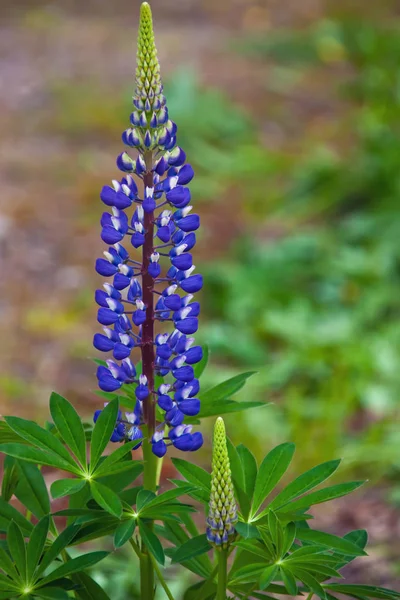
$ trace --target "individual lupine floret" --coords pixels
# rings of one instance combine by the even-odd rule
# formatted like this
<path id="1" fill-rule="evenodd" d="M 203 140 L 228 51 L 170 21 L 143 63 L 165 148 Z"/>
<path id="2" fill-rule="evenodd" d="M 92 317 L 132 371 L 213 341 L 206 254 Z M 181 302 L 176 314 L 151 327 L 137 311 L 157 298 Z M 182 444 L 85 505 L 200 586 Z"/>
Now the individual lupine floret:
<path id="1" fill-rule="evenodd" d="M 225 426 L 223 420 L 220 416 L 216 421 L 214 429 L 212 463 L 211 486 L 211 492 L 209 506 L 209 512 L 207 520 L 207 540 L 217 549 L 226 549 L 233 540 L 235 536 L 235 530 L 234 526 L 237 521 L 237 507 L 234 495 L 229 458 L 227 447 Z"/>
<path id="2" fill-rule="evenodd" d="M 161 456 L 170 444 L 182 450 L 196 450 L 202 443 L 202 434 L 191 434 L 191 427 L 183 425 L 184 417 L 199 414 L 200 403 L 196 395 L 200 387 L 192 366 L 202 359 L 202 347 L 193 345 L 195 339 L 187 337 L 197 331 L 200 306 L 191 295 L 202 288 L 202 275 L 195 274 L 191 250 L 195 246 L 200 217 L 192 213 L 191 194 L 188 186 L 194 175 L 192 167 L 186 163 L 186 154 L 176 143 L 177 126 L 169 118 L 161 81 L 152 25 L 151 11 L 148 3 L 142 3 L 140 18 L 134 108 L 130 118 L 131 126 L 122 135 L 123 142 L 139 153 L 134 160 L 125 151 L 118 156 L 117 165 L 124 174 L 120 181 L 113 180 L 112 185 L 103 187 L 100 198 L 111 210 L 103 214 L 101 238 L 110 246 L 103 257 L 96 261 L 96 271 L 103 276 L 113 279 L 94 295 L 99 306 L 98 320 L 103 326 L 104 333 L 94 335 L 94 347 L 103 352 L 112 352 L 115 360 L 109 360 L 98 368 L 97 374 L 100 388 L 107 392 L 113 392 L 127 385 L 132 385 L 137 399 L 144 405 L 141 417 L 129 428 L 118 425 L 112 437 L 113 442 L 125 439 L 140 439 L 140 426 L 145 423 L 150 434 L 154 453 Z M 160 395 L 154 388 L 154 375 L 172 377 L 173 384 Z M 172 322 L 174 331 L 154 337 L 154 320 Z M 131 350 L 140 347 L 142 355 L 142 373 L 137 377 L 135 367 L 130 358 Z M 126 246 L 129 239 L 133 248 L 140 249 L 142 256 L 140 261 L 131 258 Z M 156 402 L 165 413 L 163 423 L 157 424 L 155 418 Z M 162 276 L 163 257 L 169 259 L 169 267 Z M 140 191 L 132 174 L 143 180 Z M 166 288 L 162 291 L 157 291 L 160 284 Z M 154 302 L 156 293 L 160 297 Z"/>

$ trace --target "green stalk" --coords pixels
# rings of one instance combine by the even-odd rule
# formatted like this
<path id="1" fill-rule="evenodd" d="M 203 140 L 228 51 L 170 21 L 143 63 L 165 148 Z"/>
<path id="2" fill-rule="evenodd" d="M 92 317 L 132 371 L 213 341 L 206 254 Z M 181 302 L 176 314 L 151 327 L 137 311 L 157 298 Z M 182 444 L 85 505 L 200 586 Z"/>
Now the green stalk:
<path id="1" fill-rule="evenodd" d="M 156 493 L 159 482 L 161 472 L 162 460 L 155 456 L 152 451 L 152 447 L 147 438 L 147 429 L 144 425 L 143 430 L 144 437 L 142 446 L 144 467 L 143 478 L 143 485 L 144 489 L 149 490 Z"/>
<path id="2" fill-rule="evenodd" d="M 225 548 L 217 552 L 218 558 L 218 576 L 217 591 L 216 600 L 226 600 L 227 578 L 227 564 L 228 552 Z"/>
<path id="3" fill-rule="evenodd" d="M 162 459 L 160 459 L 153 454 L 151 444 L 147 437 L 147 432 L 144 427 L 144 437 L 142 446 L 144 467 L 143 478 L 143 485 L 144 489 L 149 490 L 156 493 L 160 477 L 162 463 Z M 153 600 L 155 587 L 154 576 L 154 566 L 147 548 L 142 542 L 140 558 L 141 595 L 141 600 Z"/>

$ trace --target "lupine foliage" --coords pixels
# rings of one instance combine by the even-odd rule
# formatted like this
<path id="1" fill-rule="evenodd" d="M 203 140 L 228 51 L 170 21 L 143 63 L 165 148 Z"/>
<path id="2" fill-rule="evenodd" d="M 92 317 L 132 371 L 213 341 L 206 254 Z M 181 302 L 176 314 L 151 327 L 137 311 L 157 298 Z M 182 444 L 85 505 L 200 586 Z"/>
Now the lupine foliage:
<path id="1" fill-rule="evenodd" d="M 343 594 L 361 600 L 368 598 L 392 600 L 400 597 L 398 592 L 372 586 L 339 584 L 340 570 L 357 557 L 365 555 L 366 531 L 351 531 L 342 538 L 310 527 L 312 506 L 355 492 L 363 481 L 321 486 L 337 469 L 340 461 L 330 461 L 314 467 L 284 486 L 280 484 L 293 459 L 294 444 L 284 443 L 270 451 L 259 466 L 251 451 L 242 444 L 236 447 L 227 438 L 221 416 L 215 423 L 211 473 L 182 458 L 171 459 L 182 478 L 171 480 L 171 489 L 159 490 L 159 464 L 152 456 L 163 457 L 169 444 L 180 450 L 193 451 L 202 446 L 201 432 L 191 433 L 191 426 L 204 418 L 261 406 L 261 402 L 238 403 L 231 398 L 254 372 L 246 372 L 200 393 L 199 380 L 208 362 L 207 348 L 194 347 L 189 336 L 197 330 L 199 306 L 190 296 L 201 288 L 201 276 L 193 274 L 191 253 L 199 220 L 187 210 L 191 195 L 186 186 L 194 175 L 182 149 L 176 146 L 177 127 L 168 117 L 155 47 L 150 8 L 146 2 L 141 8 L 134 108 L 130 128 L 123 133 L 123 142 L 139 152 L 135 160 L 123 152 L 116 161 L 125 176 L 102 189 L 101 200 L 112 209 L 101 217 L 102 238 L 110 247 L 96 263 L 98 273 L 114 279 L 94 295 L 99 306 L 98 321 L 105 326 L 105 334 L 95 334 L 94 346 L 101 351 L 113 353 L 114 360 L 98 361 L 99 394 L 107 401 L 105 407 L 95 412 L 94 425 L 84 423 L 68 400 L 53 392 L 49 402 L 52 421 L 44 426 L 11 415 L 0 422 L 0 450 L 6 455 L 0 502 L 0 531 L 6 535 L 0 546 L 0 598 L 110 600 L 108 595 L 86 570 L 111 554 L 102 550 L 76 552 L 76 546 L 92 542 L 97 549 L 111 535 L 115 550 L 129 543 L 140 564 L 141 600 L 153 600 L 155 592 L 154 573 L 168 598 L 174 599 L 162 572 L 167 560 L 179 564 L 198 579 L 184 593 L 184 600 L 226 600 L 227 594 L 243 600 L 302 594 L 332 600 Z M 66 473 L 50 485 L 50 496 L 41 467 L 49 467 Z M 173 332 L 156 333 L 155 321 L 172 322 Z M 132 248 L 141 249 L 141 261 L 131 258 L 125 244 L 130 237 Z M 162 277 L 160 257 L 165 253 L 172 265 Z M 200 504 L 204 507 L 203 530 L 194 514 Z M 60 498 L 69 499 L 64 509 L 51 503 Z M 130 355 L 139 350 L 142 358 L 134 363 Z M 24 508 L 18 512 L 12 501 L 15 496 Z M 121 444 L 107 454 L 109 441 Z M 156 212 L 168 204 L 177 210 Z M 140 192 L 132 175 L 142 181 Z M 215 548 L 215 565 L 208 553 Z M 141 445 L 144 457 L 134 453 Z"/>

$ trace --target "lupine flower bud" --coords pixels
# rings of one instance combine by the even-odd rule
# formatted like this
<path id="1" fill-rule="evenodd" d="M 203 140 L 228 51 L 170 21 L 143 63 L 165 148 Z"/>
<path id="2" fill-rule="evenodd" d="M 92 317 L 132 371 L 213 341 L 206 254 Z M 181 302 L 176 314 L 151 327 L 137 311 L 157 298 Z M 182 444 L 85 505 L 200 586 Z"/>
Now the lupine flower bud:
<path id="1" fill-rule="evenodd" d="M 227 447 L 225 426 L 223 420 L 220 416 L 216 421 L 214 429 L 212 462 L 211 491 L 209 506 L 209 514 L 207 520 L 207 537 L 209 542 L 217 549 L 226 549 L 233 540 L 235 536 L 235 531 L 234 526 L 237 521 L 237 509 L 232 482 L 230 464 Z"/>

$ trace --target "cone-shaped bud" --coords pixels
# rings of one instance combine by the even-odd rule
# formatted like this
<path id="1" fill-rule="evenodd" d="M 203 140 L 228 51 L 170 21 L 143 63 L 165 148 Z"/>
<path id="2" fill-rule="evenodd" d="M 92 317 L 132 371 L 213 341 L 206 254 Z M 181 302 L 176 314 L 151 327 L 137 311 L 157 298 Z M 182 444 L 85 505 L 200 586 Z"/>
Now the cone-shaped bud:
<path id="1" fill-rule="evenodd" d="M 220 416 L 216 421 L 214 429 L 212 462 L 211 491 L 209 507 L 209 513 L 207 521 L 207 537 L 210 543 L 217 549 L 226 549 L 235 537 L 235 531 L 234 526 L 237 521 L 237 508 L 233 488 L 230 465 L 227 447 L 225 426 L 223 420 Z"/>
<path id="2" fill-rule="evenodd" d="M 138 35 L 137 55 L 136 81 L 137 85 L 136 96 L 142 100 L 147 111 L 150 111 L 152 105 L 155 97 L 160 95 L 162 88 L 160 76 L 160 69 L 154 37 L 152 15 L 150 5 L 146 2 L 141 4 L 140 19 Z"/>

